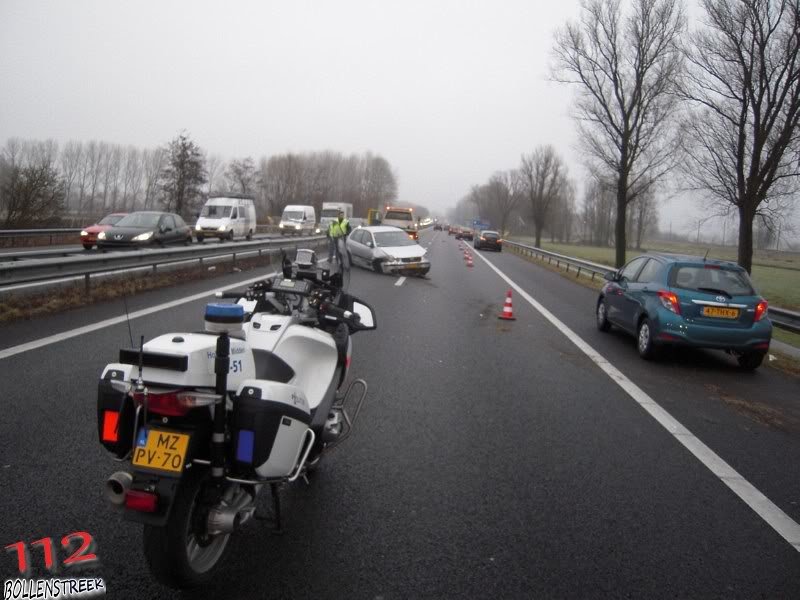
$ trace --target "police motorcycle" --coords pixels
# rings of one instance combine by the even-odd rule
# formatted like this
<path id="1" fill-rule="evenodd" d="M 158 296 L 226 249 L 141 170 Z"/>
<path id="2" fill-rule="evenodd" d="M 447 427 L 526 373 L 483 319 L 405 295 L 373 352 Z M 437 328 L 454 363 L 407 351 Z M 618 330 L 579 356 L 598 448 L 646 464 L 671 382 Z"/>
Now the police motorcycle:
<path id="1" fill-rule="evenodd" d="M 129 521 L 144 524 L 143 550 L 150 571 L 158 581 L 176 588 L 193 587 L 211 579 L 218 571 L 235 532 L 249 521 L 261 518 L 272 520 L 276 529 L 281 527 L 280 487 L 302 479 L 319 464 L 325 454 L 349 436 L 367 394 L 367 384 L 360 378 L 345 386 L 352 356 L 352 334 L 377 328 L 374 312 L 366 303 L 348 294 L 350 264 L 346 252 L 340 250 L 330 268 L 321 268 L 312 250 L 298 250 L 294 264 L 284 257 L 281 273 L 253 284 L 245 290 L 221 295 L 238 302 L 208 304 L 204 331 L 164 334 L 134 348 L 120 350 L 119 361 L 104 367 L 98 386 L 97 412 L 99 441 L 126 469 L 113 473 L 106 482 L 106 497 Z M 268 490 L 271 495 L 272 515 L 264 518 L 256 512 L 257 499 Z"/>

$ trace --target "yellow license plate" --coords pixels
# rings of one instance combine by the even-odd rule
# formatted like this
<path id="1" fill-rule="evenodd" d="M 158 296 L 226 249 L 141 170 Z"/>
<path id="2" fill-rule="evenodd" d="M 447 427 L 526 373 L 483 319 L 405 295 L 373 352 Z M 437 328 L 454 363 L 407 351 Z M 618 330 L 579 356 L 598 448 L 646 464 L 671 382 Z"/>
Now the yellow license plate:
<path id="1" fill-rule="evenodd" d="M 703 308 L 703 316 L 716 317 L 730 319 L 737 319 L 739 316 L 739 309 L 732 308 L 716 307 L 711 307 L 707 306 Z"/>
<path id="2" fill-rule="evenodd" d="M 141 429 L 134 449 L 132 462 L 134 466 L 178 473 L 182 471 L 190 437 L 189 435 L 152 429 L 147 430 Z"/>

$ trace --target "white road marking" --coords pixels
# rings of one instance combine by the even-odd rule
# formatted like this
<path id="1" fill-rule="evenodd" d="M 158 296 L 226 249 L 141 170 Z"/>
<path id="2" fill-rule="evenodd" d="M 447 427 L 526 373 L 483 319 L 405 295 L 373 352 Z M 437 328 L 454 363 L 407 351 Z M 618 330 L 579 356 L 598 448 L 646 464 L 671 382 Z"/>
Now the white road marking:
<path id="1" fill-rule="evenodd" d="M 0 351 L 0 359 L 8 358 L 21 353 L 43 347 L 57 342 L 88 333 L 110 326 L 125 322 L 128 318 L 132 320 L 153 313 L 212 296 L 217 292 L 225 291 L 230 289 L 243 287 L 277 273 L 271 273 L 229 285 L 211 290 L 130 313 L 129 318 L 124 315 L 108 319 L 95 323 L 7 348 Z"/>
<path id="2" fill-rule="evenodd" d="M 406 279 L 405 275 L 404 277 L 400 277 L 394 285 L 399 287 L 400 286 L 403 284 Z"/>
<path id="3" fill-rule="evenodd" d="M 800 525 L 789 516 L 665 410 L 648 395 L 580 337 L 481 254 L 476 254 L 536 310 L 552 324 L 585 354 L 677 440 L 795 549 L 800 553 Z"/>

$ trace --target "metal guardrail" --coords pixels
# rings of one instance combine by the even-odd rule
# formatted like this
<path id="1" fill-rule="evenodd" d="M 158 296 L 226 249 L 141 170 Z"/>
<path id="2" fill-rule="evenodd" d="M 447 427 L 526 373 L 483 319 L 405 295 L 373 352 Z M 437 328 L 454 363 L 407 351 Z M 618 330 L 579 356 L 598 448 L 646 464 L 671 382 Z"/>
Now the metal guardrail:
<path id="1" fill-rule="evenodd" d="M 597 275 L 601 276 L 610 271 L 618 271 L 615 267 L 592 262 L 548 251 L 532 246 L 504 239 L 502 244 L 506 247 L 511 247 L 521 254 L 545 260 L 551 265 L 554 261 L 557 267 L 565 266 L 567 273 L 571 267 L 575 269 L 577 278 L 584 271 L 590 273 L 592 281 Z M 769 317 L 773 324 L 782 329 L 796 333 L 800 333 L 800 312 L 793 311 L 773 306 L 770 306 L 768 310 Z"/>
<path id="2" fill-rule="evenodd" d="M 301 243 L 325 241 L 324 235 L 307 237 L 283 238 L 205 245 L 159 249 L 137 250 L 79 256 L 48 258 L 12 263 L 0 270 L 0 287 L 27 283 L 48 282 L 68 278 L 84 277 L 86 288 L 89 288 L 91 275 L 144 267 L 151 267 L 155 273 L 160 265 L 197 261 L 202 264 L 204 260 L 231 256 L 235 265 L 237 255 L 263 254 L 275 252 L 283 247 L 295 247 Z"/>

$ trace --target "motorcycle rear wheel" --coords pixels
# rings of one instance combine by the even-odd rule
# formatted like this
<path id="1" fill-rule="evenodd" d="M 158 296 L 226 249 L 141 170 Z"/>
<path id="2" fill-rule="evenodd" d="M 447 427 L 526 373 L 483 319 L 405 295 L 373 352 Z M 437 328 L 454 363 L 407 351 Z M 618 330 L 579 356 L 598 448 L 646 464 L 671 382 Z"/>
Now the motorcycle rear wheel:
<path id="1" fill-rule="evenodd" d="M 179 487 L 168 522 L 162 527 L 144 526 L 144 554 L 150 570 L 155 579 L 165 585 L 180 589 L 195 587 L 213 578 L 222 563 L 227 550 L 230 535 L 206 536 L 207 512 L 198 501 L 210 479 L 208 470 L 190 469 Z"/>

